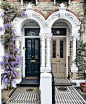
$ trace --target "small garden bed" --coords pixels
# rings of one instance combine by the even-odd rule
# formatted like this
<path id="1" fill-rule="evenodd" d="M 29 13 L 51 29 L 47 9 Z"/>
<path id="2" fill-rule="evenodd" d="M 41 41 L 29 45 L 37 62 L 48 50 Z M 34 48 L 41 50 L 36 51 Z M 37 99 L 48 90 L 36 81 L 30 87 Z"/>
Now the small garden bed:
<path id="1" fill-rule="evenodd" d="M 5 102 L 7 102 L 11 93 L 13 92 L 15 88 L 13 88 L 10 90 L 2 89 L 2 104 Z"/>

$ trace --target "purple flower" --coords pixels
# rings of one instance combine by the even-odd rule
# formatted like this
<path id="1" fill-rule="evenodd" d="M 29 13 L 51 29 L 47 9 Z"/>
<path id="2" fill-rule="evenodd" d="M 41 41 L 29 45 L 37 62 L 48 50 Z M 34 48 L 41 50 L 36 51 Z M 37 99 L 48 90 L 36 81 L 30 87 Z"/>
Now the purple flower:
<path id="1" fill-rule="evenodd" d="M 15 39 L 18 37 L 15 35 L 12 37 Z"/>
<path id="2" fill-rule="evenodd" d="M 14 71 L 14 68 L 12 66 L 11 70 Z"/>
<path id="3" fill-rule="evenodd" d="M 0 31 L 4 30 L 2 29 L 4 28 L 0 27 Z"/>
<path id="4" fill-rule="evenodd" d="M 9 78 L 11 81 L 11 76 Z"/>
<path id="5" fill-rule="evenodd" d="M 9 68 L 9 66 L 7 66 L 6 69 L 7 71 Z"/>
<path id="6" fill-rule="evenodd" d="M 1 14 L 1 18 L 2 17 L 6 14 L 3 14 L 5 13 Z"/>
<path id="7" fill-rule="evenodd" d="M 17 8 L 20 10 L 20 9 L 19 5 Z"/>
<path id="8" fill-rule="evenodd" d="M 8 64 L 8 60 L 7 59 L 5 63 Z"/>
<path id="9" fill-rule="evenodd" d="M 10 72 L 10 71 L 8 71 L 7 73 L 9 76 Z"/>
<path id="10" fill-rule="evenodd" d="M 12 40 L 15 41 L 14 37 Z"/>
<path id="11" fill-rule="evenodd" d="M 8 78 L 5 78 L 5 84 L 9 83 L 8 82 Z"/>
<path id="12" fill-rule="evenodd" d="M 5 58 L 8 59 L 9 57 L 7 54 Z"/>
<path id="13" fill-rule="evenodd" d="M 18 73 L 16 71 L 15 73 L 16 77 L 18 77 Z"/>
<path id="14" fill-rule="evenodd" d="M 7 17 L 9 16 L 5 15 L 5 19 L 9 18 Z"/>
<path id="15" fill-rule="evenodd" d="M 15 66 L 18 68 L 19 68 L 19 65 Z"/>
<path id="16" fill-rule="evenodd" d="M 16 49 L 13 49 L 13 53 L 16 52 L 18 52 L 18 48 L 14 48 Z"/>
<path id="17" fill-rule="evenodd" d="M 7 27 L 11 26 L 9 25 L 11 24 L 7 23 Z"/>
<path id="18" fill-rule="evenodd" d="M 12 74 L 13 74 L 12 70 L 11 73 Z"/>
<path id="19" fill-rule="evenodd" d="M 27 17 L 27 13 L 26 15 L 25 11 L 21 11 L 21 12 L 20 16 L 25 17 Z"/>
<path id="20" fill-rule="evenodd" d="M 7 24 L 6 25 L 5 23 L 4 28 L 7 29 Z"/>
<path id="21" fill-rule="evenodd" d="M 15 78 L 15 75 L 13 75 L 13 78 Z"/>
<path id="22" fill-rule="evenodd" d="M 12 32 L 14 35 L 16 31 L 13 29 L 12 28 Z"/>
<path id="23" fill-rule="evenodd" d="M 0 65 L 3 66 L 4 64 L 4 62 L 0 62 Z"/>
<path id="24" fill-rule="evenodd" d="M 6 71 L 4 71 L 4 74 L 8 72 Z"/>
<path id="25" fill-rule="evenodd" d="M 14 66 L 15 62 L 11 62 L 11 65 Z"/>
<path id="26" fill-rule="evenodd" d="M 6 76 L 5 74 L 3 78 L 7 77 Z"/>

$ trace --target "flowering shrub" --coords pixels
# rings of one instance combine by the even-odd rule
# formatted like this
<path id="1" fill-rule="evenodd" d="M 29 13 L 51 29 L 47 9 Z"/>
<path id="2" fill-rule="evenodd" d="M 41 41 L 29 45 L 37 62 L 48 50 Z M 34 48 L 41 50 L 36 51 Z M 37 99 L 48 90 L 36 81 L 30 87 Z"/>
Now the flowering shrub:
<path id="1" fill-rule="evenodd" d="M 4 2 L 2 2 L 1 7 L 1 8 L 5 10 L 3 14 L 1 14 L 1 16 L 4 20 L 4 28 L 0 27 L 0 31 L 1 31 L 5 30 L 4 37 L 2 34 L 1 37 L 0 36 L 2 44 L 5 46 L 5 51 L 6 55 L 2 57 L 4 58 L 1 58 L 4 60 L 0 62 L 1 65 L 4 70 L 4 72 L 1 78 L 2 78 L 2 81 L 8 86 L 6 87 L 11 87 L 13 82 L 14 82 L 14 79 L 18 77 L 18 73 L 17 68 L 19 68 L 20 63 L 20 59 L 23 57 L 19 56 L 18 50 L 20 49 L 16 48 L 16 47 L 15 43 L 17 38 L 15 29 L 11 24 L 11 23 L 16 16 L 21 17 L 25 17 L 27 16 L 24 11 L 20 10 L 19 6 L 17 7 L 16 5 L 12 6 L 6 1 Z"/>

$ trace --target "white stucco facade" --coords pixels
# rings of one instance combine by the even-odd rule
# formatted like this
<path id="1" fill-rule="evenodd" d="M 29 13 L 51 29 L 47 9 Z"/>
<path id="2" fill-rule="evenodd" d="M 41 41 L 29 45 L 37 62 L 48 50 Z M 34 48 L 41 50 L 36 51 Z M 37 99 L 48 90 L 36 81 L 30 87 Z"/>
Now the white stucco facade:
<path id="1" fill-rule="evenodd" d="M 28 4 L 26 10 L 27 17 L 23 18 L 19 17 L 20 18 L 16 17 L 12 23 L 13 27 L 14 25 L 16 30 L 16 35 L 19 36 L 16 43 L 18 48 L 19 48 L 19 41 L 21 41 L 21 51 L 23 58 L 23 70 L 22 68 L 23 73 L 23 77 L 25 77 L 25 38 L 24 27 L 25 29 L 24 25 L 28 22 L 32 20 L 36 22 L 39 26 L 40 30 L 39 36 L 35 37 L 36 38 L 40 38 L 42 46 L 41 47 L 41 57 L 40 74 L 40 82 L 41 98 L 41 104 L 51 104 L 52 102 L 52 79 L 51 70 L 50 51 L 51 51 L 50 44 L 52 37 L 53 37 L 51 29 L 54 23 L 57 21 L 57 23 L 60 19 L 62 22 L 67 24 L 68 25 L 64 27 L 67 28 L 67 33 L 65 37 L 66 39 L 66 77 L 68 77 L 68 56 L 70 56 L 70 41 L 73 41 L 73 51 L 72 60 L 74 60 L 76 56 L 76 40 L 79 40 L 79 36 L 80 34 L 78 32 L 80 28 L 80 22 L 75 15 L 68 11 L 66 9 L 65 5 L 62 3 L 58 9 L 60 9 L 59 10 L 53 13 L 46 19 L 40 14 L 34 11 L 34 8 L 33 10 L 32 5 Z M 75 64 L 72 64 L 71 71 L 77 73 L 78 69 Z M 47 43 L 46 56 L 46 66 L 45 63 L 45 39 Z M 16 83 L 20 83 L 22 79 L 21 77 L 20 79 L 16 79 Z M 45 88 L 43 85 L 47 86 L 49 86 Z M 1 47 L 3 48 L 3 47 L 0 42 Z M 1 70 L 0 72 L 0 78 L 1 76 Z M 1 59 L 2 54 L 0 54 L 1 55 L 0 57 Z M 28 38 L 30 38 L 29 35 Z M 74 82 L 76 82 L 75 79 Z M 73 83 L 72 79 L 71 80 Z M 2 50 L 3 52 L 3 49 Z"/>

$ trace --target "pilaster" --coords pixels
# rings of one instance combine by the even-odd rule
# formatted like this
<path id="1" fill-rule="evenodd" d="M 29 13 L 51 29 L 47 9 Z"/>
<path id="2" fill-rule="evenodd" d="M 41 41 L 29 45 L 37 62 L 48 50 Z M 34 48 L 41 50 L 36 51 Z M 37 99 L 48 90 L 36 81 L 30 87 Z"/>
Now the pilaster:
<path id="1" fill-rule="evenodd" d="M 78 33 L 73 33 L 73 53 L 72 60 L 73 62 L 76 58 L 76 40 L 78 39 L 79 35 Z M 71 72 L 72 72 L 75 73 L 73 72 L 77 73 L 78 71 L 78 67 L 76 66 L 77 65 L 73 63 L 71 67 Z"/>

